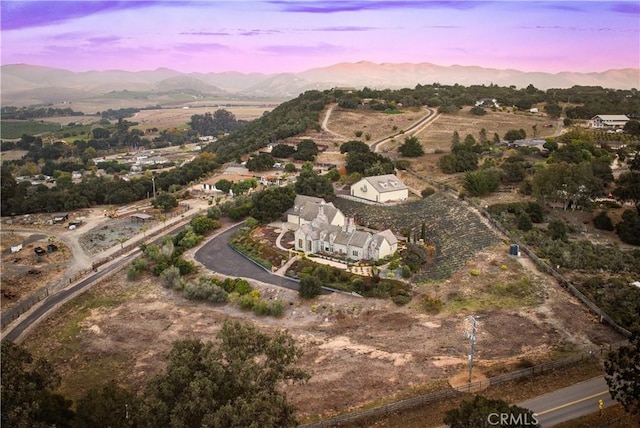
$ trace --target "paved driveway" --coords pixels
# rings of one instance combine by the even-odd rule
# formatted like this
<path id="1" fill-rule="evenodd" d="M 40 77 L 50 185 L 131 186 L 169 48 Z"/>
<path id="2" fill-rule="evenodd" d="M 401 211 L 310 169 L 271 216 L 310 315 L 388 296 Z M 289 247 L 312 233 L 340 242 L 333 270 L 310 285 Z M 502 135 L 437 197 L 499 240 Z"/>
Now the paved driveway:
<path id="1" fill-rule="evenodd" d="M 228 245 L 228 241 L 241 225 L 237 225 L 216 236 L 194 253 L 194 258 L 199 262 L 212 271 L 225 275 L 236 277 L 248 278 L 288 288 L 294 290 L 299 290 L 298 282 L 293 280 L 269 273 L 256 264 L 235 251 Z"/>

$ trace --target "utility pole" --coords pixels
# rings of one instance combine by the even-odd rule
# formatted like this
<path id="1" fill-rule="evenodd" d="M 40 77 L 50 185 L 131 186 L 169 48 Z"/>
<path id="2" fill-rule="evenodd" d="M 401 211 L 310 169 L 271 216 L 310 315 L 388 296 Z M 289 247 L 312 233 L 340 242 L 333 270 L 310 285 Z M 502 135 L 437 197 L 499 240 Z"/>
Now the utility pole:
<path id="1" fill-rule="evenodd" d="M 471 383 L 472 376 L 473 362 L 476 336 L 478 320 L 473 316 L 469 316 L 465 319 L 469 324 L 469 329 L 464 331 L 466 335 L 470 342 L 469 367 L 469 375 L 468 382 Z"/>
<path id="2" fill-rule="evenodd" d="M 155 175 L 152 175 L 152 180 L 153 192 L 153 196 L 154 200 L 158 199 L 156 197 L 155 180 Z"/>

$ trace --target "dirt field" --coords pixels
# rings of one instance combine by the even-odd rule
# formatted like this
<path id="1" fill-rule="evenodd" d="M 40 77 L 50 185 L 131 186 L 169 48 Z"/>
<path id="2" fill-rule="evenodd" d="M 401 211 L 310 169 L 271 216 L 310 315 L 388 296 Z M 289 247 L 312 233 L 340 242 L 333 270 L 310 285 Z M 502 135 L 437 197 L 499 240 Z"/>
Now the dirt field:
<path id="1" fill-rule="evenodd" d="M 9 309 L 44 285 L 53 284 L 61 280 L 69 266 L 72 256 L 71 252 L 67 245 L 54 238 L 50 238 L 43 234 L 22 233 L 2 230 L 2 261 L 0 269 L 1 306 L 3 310 Z M 50 242 L 58 247 L 57 251 L 38 257 L 35 253 L 35 248 L 40 247 L 46 250 Z M 24 243 L 21 251 L 11 254 L 9 246 Z"/>
<path id="2" fill-rule="evenodd" d="M 476 375 L 490 376 L 518 367 L 524 359 L 537 363 L 580 349 L 592 349 L 599 344 L 619 339 L 550 279 L 533 272 L 526 260 L 509 258 L 503 244 L 478 255 L 448 280 L 416 288 L 413 301 L 405 307 L 398 307 L 389 301 L 332 294 L 309 301 L 300 301 L 295 292 L 252 282 L 267 297 L 283 299 L 288 303 L 284 317 L 279 319 L 261 317 L 242 311 L 231 305 L 219 306 L 185 300 L 179 294 L 162 288 L 154 278 L 148 277 L 137 283 L 128 282 L 122 273 L 66 306 L 42 325 L 25 343 L 31 350 L 52 360 L 63 377 L 62 392 L 75 399 L 89 387 L 115 379 L 138 389 L 163 367 L 166 353 L 174 340 L 189 336 L 211 341 L 225 319 L 236 318 L 250 320 L 266 332 L 286 327 L 305 351 L 301 364 L 312 376 L 308 384 L 285 386 L 288 396 L 303 418 L 315 415 L 330 415 L 418 390 L 433 388 L 465 372 L 468 343 L 464 335 L 466 315 L 477 314 L 480 320 L 476 350 Z M 525 303 L 486 294 L 491 284 L 517 281 L 528 277 L 535 288 L 535 297 Z M 439 315 L 426 315 L 421 308 L 420 301 L 422 295 L 441 297 L 447 304 Z M 495 303 L 504 309 L 485 309 L 473 299 L 477 297 L 477 302 Z M 469 275 L 472 268 L 480 271 L 478 276 Z"/>
<path id="3" fill-rule="evenodd" d="M 185 126 L 191 120 L 191 116 L 198 114 L 202 115 L 208 112 L 213 113 L 216 111 L 217 107 L 197 107 L 181 108 L 166 108 L 155 110 L 142 110 L 135 115 L 131 120 L 139 123 L 135 128 L 142 129 L 146 129 L 155 127 L 161 130 L 171 128 Z M 221 107 L 235 115 L 236 119 L 241 120 L 252 120 L 261 117 L 265 111 L 271 111 L 277 105 L 266 105 L 263 107 L 256 107 L 252 106 L 242 107 L 238 106 L 228 107 L 223 106 Z"/>

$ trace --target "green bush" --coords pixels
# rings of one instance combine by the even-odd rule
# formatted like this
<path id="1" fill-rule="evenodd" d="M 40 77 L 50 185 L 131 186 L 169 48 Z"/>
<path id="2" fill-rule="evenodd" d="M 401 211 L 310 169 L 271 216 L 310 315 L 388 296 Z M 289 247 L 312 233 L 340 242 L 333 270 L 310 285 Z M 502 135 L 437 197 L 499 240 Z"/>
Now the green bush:
<path id="1" fill-rule="evenodd" d="M 171 266 L 162 271 L 163 272 L 159 275 L 161 280 L 164 287 L 170 289 L 176 289 L 181 280 L 181 276 L 179 268 L 175 266 Z"/>
<path id="2" fill-rule="evenodd" d="M 615 228 L 612 219 L 608 215 L 607 211 L 602 211 L 596 215 L 593 220 L 594 227 L 601 230 L 611 231 L 615 230 Z"/>
<path id="3" fill-rule="evenodd" d="M 435 189 L 434 189 L 431 187 L 426 187 L 428 188 L 424 188 L 421 192 L 421 196 L 424 198 L 425 198 L 435 193 Z"/>
<path id="4" fill-rule="evenodd" d="M 411 277 L 412 272 L 409 266 L 405 264 L 405 265 L 402 266 L 402 277 L 406 279 L 407 278 Z"/>
<path id="5" fill-rule="evenodd" d="M 421 305 L 423 310 L 428 314 L 435 314 L 439 313 L 442 309 L 443 305 L 442 301 L 438 298 L 432 298 L 429 296 L 424 296 L 421 301 Z"/>
<path id="6" fill-rule="evenodd" d="M 322 293 L 322 285 L 320 281 L 317 277 L 313 276 L 303 276 L 300 282 L 299 293 L 300 297 L 307 299 L 313 298 Z"/>
<path id="7" fill-rule="evenodd" d="M 137 270 L 141 272 L 147 271 L 148 269 L 148 263 L 146 259 L 142 258 L 137 258 L 133 263 L 133 267 Z"/>
<path id="8" fill-rule="evenodd" d="M 181 275 L 187 275 L 196 271 L 196 267 L 194 263 L 190 261 L 185 260 L 181 258 L 179 258 L 174 261 L 173 265 L 179 269 Z"/>
<path id="9" fill-rule="evenodd" d="M 269 307 L 268 303 L 264 300 L 258 300 L 253 306 L 252 311 L 258 315 L 269 315 Z"/>
<path id="10" fill-rule="evenodd" d="M 531 219 L 527 213 L 526 212 L 521 214 L 518 217 L 518 229 L 524 231 L 528 231 L 532 229 L 533 225 Z"/>
<path id="11" fill-rule="evenodd" d="M 253 296 L 251 294 L 247 294 L 239 297 L 238 301 L 238 305 L 241 309 L 246 310 L 252 309 L 258 300 Z"/>
<path id="12" fill-rule="evenodd" d="M 411 297 L 404 295 L 397 295 L 393 297 L 392 300 L 396 305 L 401 306 L 408 304 L 411 300 Z"/>
<path id="13" fill-rule="evenodd" d="M 191 282 L 187 283 L 184 289 L 184 297 L 190 300 L 206 300 L 215 303 L 225 303 L 228 299 L 228 294 L 224 289 L 208 281 L 200 281 L 202 282 L 195 283 Z"/>
<path id="14" fill-rule="evenodd" d="M 640 245 L 640 215 L 634 210 L 625 210 L 622 216 L 622 221 L 616 225 L 616 232 L 623 242 L 633 245 Z"/>
<path id="15" fill-rule="evenodd" d="M 567 236 L 568 228 L 565 222 L 561 220 L 554 220 L 549 223 L 548 227 L 548 231 L 550 236 L 553 240 L 558 240 L 566 242 L 568 238 Z"/>
<path id="16" fill-rule="evenodd" d="M 285 305 L 283 301 L 281 300 L 272 300 L 270 304 L 270 315 L 276 317 L 281 317 L 284 313 Z"/>
<path id="17" fill-rule="evenodd" d="M 235 280 L 235 284 L 234 291 L 241 295 L 249 294 L 253 289 L 247 281 L 243 279 L 238 278 Z"/>
<path id="18" fill-rule="evenodd" d="M 136 281 L 140 279 L 142 275 L 142 272 L 138 270 L 134 267 L 132 265 L 127 272 L 127 280 L 132 281 Z"/>

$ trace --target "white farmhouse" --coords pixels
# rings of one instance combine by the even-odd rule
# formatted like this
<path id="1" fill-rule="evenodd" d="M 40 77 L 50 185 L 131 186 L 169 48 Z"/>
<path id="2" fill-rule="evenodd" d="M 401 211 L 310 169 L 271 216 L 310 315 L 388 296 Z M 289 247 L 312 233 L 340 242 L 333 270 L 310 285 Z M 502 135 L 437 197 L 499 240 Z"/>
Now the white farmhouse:
<path id="1" fill-rule="evenodd" d="M 351 186 L 351 196 L 360 198 L 376 202 L 400 201 L 408 199 L 408 187 L 398 178 L 392 174 L 385 175 L 366 177 Z"/>
<path id="2" fill-rule="evenodd" d="M 625 115 L 597 115 L 590 119 L 590 126 L 593 128 L 623 128 L 630 119 Z"/>

